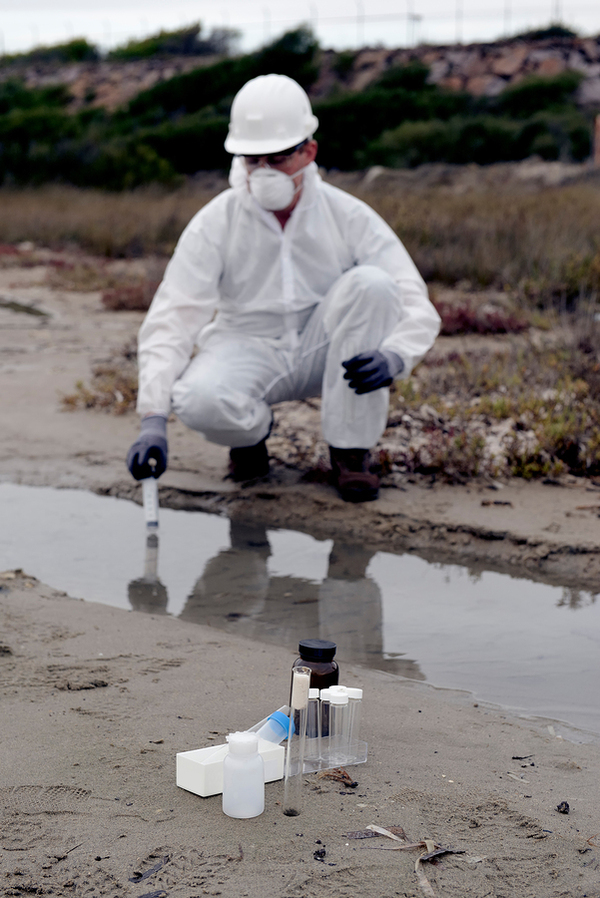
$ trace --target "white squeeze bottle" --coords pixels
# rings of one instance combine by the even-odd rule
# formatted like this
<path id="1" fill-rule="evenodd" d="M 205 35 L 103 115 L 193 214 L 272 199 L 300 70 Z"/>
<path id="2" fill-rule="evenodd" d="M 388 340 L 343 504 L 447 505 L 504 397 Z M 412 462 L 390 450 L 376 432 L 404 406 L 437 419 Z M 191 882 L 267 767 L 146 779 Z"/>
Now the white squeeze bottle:
<path id="1" fill-rule="evenodd" d="M 262 814 L 264 810 L 264 762 L 258 751 L 258 735 L 250 732 L 236 732 L 228 735 L 229 751 L 223 761 L 223 784 L 222 809 L 226 815 L 235 818 L 250 818 Z"/>

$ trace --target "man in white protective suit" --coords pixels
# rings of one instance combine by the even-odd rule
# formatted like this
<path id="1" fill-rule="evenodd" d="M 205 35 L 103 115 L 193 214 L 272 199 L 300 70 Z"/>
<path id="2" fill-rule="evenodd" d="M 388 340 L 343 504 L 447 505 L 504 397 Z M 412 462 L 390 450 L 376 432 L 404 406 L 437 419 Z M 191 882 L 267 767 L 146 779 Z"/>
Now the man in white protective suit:
<path id="1" fill-rule="evenodd" d="M 254 78 L 240 90 L 233 101 L 226 150 L 234 155 L 229 188 L 199 210 L 184 231 L 139 333 L 139 412 L 142 417 L 141 434 L 129 451 L 127 465 L 135 479 L 161 474 L 167 466 L 166 422 L 171 409 L 189 427 L 203 434 L 207 440 L 230 447 L 230 477 L 239 482 L 269 475 L 267 441 L 272 424 L 271 406 L 282 401 L 322 396 L 322 433 L 330 448 L 333 482 L 344 500 L 359 502 L 377 498 L 379 479 L 369 469 L 369 451 L 378 442 L 387 422 L 390 383 L 399 375 L 407 376 L 435 341 L 440 321 L 417 269 L 392 229 L 366 204 L 321 180 L 315 161 L 318 146 L 312 137 L 318 125 L 305 91 L 289 77 L 273 74 Z"/>

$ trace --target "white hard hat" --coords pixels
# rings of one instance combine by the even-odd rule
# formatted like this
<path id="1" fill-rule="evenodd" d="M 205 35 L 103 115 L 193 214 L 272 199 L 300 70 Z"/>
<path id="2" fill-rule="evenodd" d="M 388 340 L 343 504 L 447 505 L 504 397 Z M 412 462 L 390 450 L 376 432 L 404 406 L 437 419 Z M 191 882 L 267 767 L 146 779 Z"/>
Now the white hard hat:
<path id="1" fill-rule="evenodd" d="M 281 152 L 303 142 L 314 134 L 318 126 L 318 120 L 313 114 L 308 96 L 299 84 L 285 75 L 271 74 L 256 77 L 245 84 L 234 98 L 231 110 L 229 133 L 224 145 L 227 152 L 239 155 L 261 155 Z"/>

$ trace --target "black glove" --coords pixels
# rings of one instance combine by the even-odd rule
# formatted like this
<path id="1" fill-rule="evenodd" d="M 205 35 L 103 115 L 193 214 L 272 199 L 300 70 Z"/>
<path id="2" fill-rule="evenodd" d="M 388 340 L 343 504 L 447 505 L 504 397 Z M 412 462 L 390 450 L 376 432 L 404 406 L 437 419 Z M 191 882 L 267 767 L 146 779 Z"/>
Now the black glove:
<path id="1" fill-rule="evenodd" d="M 129 450 L 126 463 L 132 476 L 137 480 L 145 479 L 151 476 L 158 478 L 167 469 L 168 447 L 166 433 L 166 418 L 160 415 L 151 415 L 142 419 L 140 434 Z M 154 467 L 150 465 L 150 459 L 154 459 L 156 463 Z"/>
<path id="2" fill-rule="evenodd" d="M 383 387 L 390 386 L 395 376 L 403 371 L 404 364 L 401 358 L 393 352 L 386 350 L 382 352 L 377 349 L 361 353 L 349 360 L 341 363 L 346 370 L 343 378 L 350 382 L 349 386 L 359 395 L 368 393 Z"/>

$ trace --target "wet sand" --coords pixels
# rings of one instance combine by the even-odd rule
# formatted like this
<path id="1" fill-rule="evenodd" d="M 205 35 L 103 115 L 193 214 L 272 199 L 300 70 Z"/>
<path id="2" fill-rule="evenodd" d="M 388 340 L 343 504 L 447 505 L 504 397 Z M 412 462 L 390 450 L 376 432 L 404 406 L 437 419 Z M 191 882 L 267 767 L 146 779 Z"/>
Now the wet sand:
<path id="1" fill-rule="evenodd" d="M 497 709 L 475 704 L 468 694 L 448 693 L 388 674 L 344 665 L 342 680 L 364 688 L 363 734 L 370 746 L 367 764 L 349 769 L 359 784 L 354 790 L 312 774 L 304 777 L 302 814 L 294 819 L 282 815 L 282 782 L 267 784 L 265 814 L 247 822 L 224 817 L 219 796 L 204 799 L 175 787 L 175 753 L 222 742 L 229 731 L 249 726 L 286 701 L 293 653 L 180 621 L 73 600 L 32 579 L 18 575 L 0 580 L 1 784 L 0 893 L 122 896 L 207 895 L 288 896 L 423 896 L 413 867 L 421 851 L 384 851 L 386 838 L 358 841 L 345 836 L 371 825 L 402 826 L 411 840 L 429 839 L 465 852 L 423 865 L 435 896 L 591 896 L 597 893 L 599 862 L 600 757 L 597 744 L 574 744 L 558 723 L 517 720 Z M 571 808 L 568 816 L 555 810 L 565 800 Z M 322 861 L 313 855 L 325 848 Z"/>

